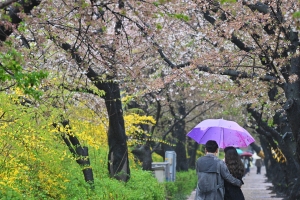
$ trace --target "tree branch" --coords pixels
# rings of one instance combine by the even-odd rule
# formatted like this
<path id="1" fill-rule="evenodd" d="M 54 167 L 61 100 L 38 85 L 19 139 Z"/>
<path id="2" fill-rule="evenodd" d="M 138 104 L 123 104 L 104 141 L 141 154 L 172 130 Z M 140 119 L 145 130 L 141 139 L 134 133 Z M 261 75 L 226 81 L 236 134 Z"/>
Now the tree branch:
<path id="1" fill-rule="evenodd" d="M 2 9 L 8 6 L 17 1 L 19 0 L 8 0 L 4 2 L 0 2 L 0 9 Z"/>
<path id="2" fill-rule="evenodd" d="M 5 23 L 12 24 L 10 23 L 18 25 L 22 20 L 18 17 L 18 12 L 19 14 L 20 10 L 24 10 L 24 13 L 29 14 L 34 7 L 39 5 L 41 2 L 41 0 L 31 0 L 23 1 L 25 0 L 20 0 L 19 3 L 21 6 L 22 4 L 22 8 L 16 8 L 12 6 L 10 7 L 8 15 L 9 15 L 11 23 L 6 21 L 7 20 L 0 19 L 0 21 L 2 21 Z M 0 27 L 0 39 L 1 41 L 5 41 L 8 36 L 13 32 L 13 30 L 12 26 L 4 25 L 1 24 Z M 0 9 L 4 9 L 7 6 L 15 2 L 17 2 L 17 0 L 8 0 L 5 2 L 1 2 L 0 5 Z"/>
<path id="3" fill-rule="evenodd" d="M 222 71 L 218 71 L 217 73 L 213 71 L 210 67 L 206 66 L 198 66 L 197 69 L 201 71 L 207 72 L 212 74 L 216 74 L 225 75 L 235 78 L 246 78 L 253 79 L 253 77 L 256 77 L 260 79 L 258 80 L 265 81 L 273 81 L 279 85 L 282 86 L 278 83 L 277 82 L 278 78 L 274 77 L 276 76 L 269 75 L 259 76 L 258 74 L 254 73 L 249 74 L 249 73 L 239 71 L 231 69 L 226 69 Z M 254 66 L 258 68 L 260 66 Z M 251 67 L 253 67 L 252 65 Z"/>

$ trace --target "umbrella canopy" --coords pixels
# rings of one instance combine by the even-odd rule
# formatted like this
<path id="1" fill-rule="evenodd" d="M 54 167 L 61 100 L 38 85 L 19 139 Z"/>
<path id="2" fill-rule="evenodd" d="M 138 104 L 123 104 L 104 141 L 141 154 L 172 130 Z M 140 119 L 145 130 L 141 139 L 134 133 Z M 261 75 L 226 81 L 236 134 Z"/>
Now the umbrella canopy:
<path id="1" fill-rule="evenodd" d="M 246 156 L 251 157 L 252 155 L 252 153 L 248 152 L 243 152 L 243 153 L 239 155 L 241 156 Z"/>
<path id="2" fill-rule="evenodd" d="M 220 148 L 224 148 L 228 146 L 239 147 L 247 147 L 247 146 L 255 141 L 253 137 L 249 134 L 247 130 L 246 130 L 235 122 L 222 119 L 208 119 L 203 121 L 193 128 L 187 135 L 189 137 L 196 141 L 196 142 L 200 144 L 204 144 L 209 140 L 215 140 L 218 144 Z"/>
<path id="3" fill-rule="evenodd" d="M 236 149 L 236 150 L 238 154 L 242 154 L 243 152 L 244 151 L 240 149 Z"/>

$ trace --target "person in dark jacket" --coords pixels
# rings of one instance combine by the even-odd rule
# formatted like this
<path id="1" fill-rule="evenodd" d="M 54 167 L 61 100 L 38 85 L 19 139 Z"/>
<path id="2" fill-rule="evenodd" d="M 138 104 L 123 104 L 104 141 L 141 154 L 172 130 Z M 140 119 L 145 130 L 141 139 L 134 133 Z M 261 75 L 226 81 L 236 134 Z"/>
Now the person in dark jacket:
<path id="1" fill-rule="evenodd" d="M 197 184 L 195 200 L 223 200 L 225 191 L 224 188 L 224 180 L 225 180 L 238 187 L 241 187 L 242 181 L 238 179 L 233 177 L 230 173 L 224 161 L 220 160 L 216 155 L 218 152 L 218 144 L 212 140 L 208 140 L 205 146 L 206 155 L 199 158 L 196 163 L 196 170 L 198 178 L 198 182 Z"/>
<path id="2" fill-rule="evenodd" d="M 242 181 L 242 177 L 244 176 L 244 165 L 241 160 L 236 150 L 236 148 L 232 147 L 227 147 L 224 149 L 225 155 L 225 162 L 229 171 L 232 176 Z M 224 182 L 225 189 L 225 193 L 224 200 L 245 200 L 243 193 L 240 187 L 234 185 L 227 181 Z"/>
<path id="3" fill-rule="evenodd" d="M 262 164 L 263 164 L 262 159 L 256 159 L 255 164 L 255 165 L 257 168 L 257 174 L 261 174 L 261 170 Z"/>

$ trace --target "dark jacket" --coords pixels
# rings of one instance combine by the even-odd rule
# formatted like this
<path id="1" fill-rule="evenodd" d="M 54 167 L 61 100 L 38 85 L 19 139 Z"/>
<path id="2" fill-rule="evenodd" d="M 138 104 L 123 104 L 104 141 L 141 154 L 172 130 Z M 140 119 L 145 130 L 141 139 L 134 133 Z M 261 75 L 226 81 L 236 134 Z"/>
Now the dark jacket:
<path id="1" fill-rule="evenodd" d="M 262 167 L 263 161 L 262 163 L 262 159 L 256 159 L 255 166 L 260 167 Z"/>
<path id="2" fill-rule="evenodd" d="M 239 186 L 232 185 L 232 184 L 226 181 L 224 181 L 225 191 L 225 193 L 224 200 L 245 200 L 245 198 L 241 189 Z M 238 177 L 238 179 L 242 181 L 242 177 Z"/>
<path id="3" fill-rule="evenodd" d="M 208 154 L 201 157 L 197 160 L 196 165 L 196 170 L 198 177 L 198 184 L 197 184 L 195 200 L 220 200 L 224 199 L 224 179 L 233 184 L 240 187 L 242 184 L 242 182 L 231 175 L 224 161 L 221 160 L 212 154 Z"/>

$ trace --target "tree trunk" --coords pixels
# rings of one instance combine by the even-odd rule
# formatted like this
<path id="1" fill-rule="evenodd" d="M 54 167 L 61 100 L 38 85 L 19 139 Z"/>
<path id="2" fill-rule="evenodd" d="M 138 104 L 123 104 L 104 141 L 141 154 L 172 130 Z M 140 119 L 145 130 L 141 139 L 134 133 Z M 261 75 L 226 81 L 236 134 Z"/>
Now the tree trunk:
<path id="1" fill-rule="evenodd" d="M 175 123 L 173 135 L 177 140 L 176 147 L 175 146 L 176 158 L 176 170 L 179 171 L 187 171 L 188 169 L 188 165 L 186 153 L 186 147 L 185 149 L 186 142 L 185 123 L 185 121 L 180 119 L 177 121 L 175 121 Z M 179 116 L 184 116 L 186 115 L 185 106 L 183 102 L 180 101 L 176 104 L 178 104 L 178 108 Z"/>
<path id="2" fill-rule="evenodd" d="M 89 184 L 90 184 L 91 189 L 94 189 L 94 180 L 92 168 L 91 169 L 89 155 L 88 151 L 88 147 L 84 146 L 82 147 L 79 141 L 75 135 L 73 134 L 66 133 L 62 133 L 62 138 L 72 154 L 76 160 L 77 163 L 81 166 L 83 174 L 84 174 L 85 181 Z M 71 130 L 70 123 L 69 125 L 69 120 L 63 120 L 60 122 L 65 129 Z M 58 129 L 59 132 L 60 130 L 59 125 L 53 122 L 53 126 Z M 69 128 L 65 128 L 68 124 Z"/>
<path id="3" fill-rule="evenodd" d="M 289 189 L 294 188 L 291 193 L 289 199 L 297 199 L 298 191 L 295 189 L 298 184 L 296 180 L 298 180 L 298 173 L 289 173 L 292 171 L 299 171 L 299 167 L 298 163 L 294 157 L 293 153 L 295 149 L 295 141 L 291 137 L 289 124 L 287 123 L 286 116 L 281 113 L 276 113 L 273 119 L 273 121 L 277 126 L 276 130 L 270 127 L 260 118 L 261 114 L 256 111 L 252 109 L 248 108 L 248 110 L 252 115 L 259 125 L 260 126 L 256 130 L 260 135 L 260 137 L 265 139 L 263 141 L 265 153 L 267 153 L 268 162 L 266 163 L 267 171 L 267 176 L 272 182 L 277 193 L 283 193 L 287 195 L 291 190 Z M 272 147 L 274 152 L 270 151 Z"/>
<path id="4" fill-rule="evenodd" d="M 297 57 L 292 57 L 291 59 L 290 66 L 286 67 L 289 69 L 288 74 L 285 74 L 285 78 L 287 81 L 285 85 L 284 84 L 284 89 L 287 100 L 284 106 L 284 108 L 287 114 L 287 118 L 293 134 L 296 144 L 296 153 L 295 153 L 297 165 L 299 166 L 300 162 L 300 125 L 299 121 L 300 115 L 300 79 L 299 81 L 300 73 L 300 58 L 299 56 Z M 299 190 L 300 182 L 299 169 L 297 173 L 297 175 L 296 182 L 293 188 L 289 197 L 289 199 L 300 199 L 300 194 Z M 288 78 L 290 74 L 294 74 L 298 76 L 298 79 L 294 82 L 290 82 Z"/>
<path id="5" fill-rule="evenodd" d="M 288 121 L 295 139 L 296 143 L 296 158 L 298 163 L 300 163 L 300 125 L 299 121 L 300 115 L 300 92 L 299 94 L 300 88 L 300 81 L 299 79 L 293 83 L 289 82 L 288 81 L 285 85 L 284 89 L 287 100 L 284 106 L 284 108 L 287 114 Z M 290 74 L 294 74 L 298 75 L 299 78 L 300 76 L 300 57 L 294 57 L 296 58 L 291 58 L 290 69 L 289 75 Z"/>
<path id="6" fill-rule="evenodd" d="M 114 82 L 110 76 L 106 82 L 100 81 L 95 81 L 98 75 L 93 69 L 89 68 L 88 70 L 87 77 L 92 80 L 97 88 L 106 92 L 103 97 L 105 101 L 106 106 L 109 119 L 108 141 L 109 147 L 108 162 L 108 166 L 109 174 L 119 180 L 127 182 L 130 177 L 130 172 L 128 156 L 127 139 L 125 132 L 125 127 L 124 122 L 122 105 L 120 93 L 120 89 L 118 83 Z"/>
<path id="7" fill-rule="evenodd" d="M 196 157 L 196 153 L 199 146 L 199 144 L 198 143 L 193 141 L 192 139 L 188 139 L 188 153 L 189 157 L 188 161 L 189 165 L 189 168 L 194 169 L 195 169 L 196 159 L 197 159 Z"/>
<path id="8" fill-rule="evenodd" d="M 141 163 L 142 161 L 142 169 L 145 170 L 152 170 L 152 153 L 150 147 L 150 145 L 147 141 L 147 143 L 141 146 L 136 148 L 137 149 L 132 150 L 132 153 L 138 158 Z"/>

